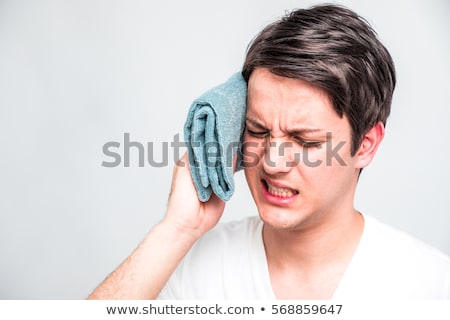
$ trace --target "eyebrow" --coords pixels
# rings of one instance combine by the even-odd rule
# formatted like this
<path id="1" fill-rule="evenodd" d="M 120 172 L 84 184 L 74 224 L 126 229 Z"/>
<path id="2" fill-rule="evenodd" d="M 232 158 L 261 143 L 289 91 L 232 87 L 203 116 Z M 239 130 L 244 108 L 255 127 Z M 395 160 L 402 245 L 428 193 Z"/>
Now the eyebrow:
<path id="1" fill-rule="evenodd" d="M 247 117 L 246 118 L 246 123 L 250 123 L 251 125 L 260 129 L 264 129 L 267 130 L 267 128 L 260 122 L 258 120 Z"/>
<path id="2" fill-rule="evenodd" d="M 297 135 L 315 133 L 324 131 L 323 129 L 313 128 L 294 128 L 286 132 L 290 134 L 291 135 Z M 259 129 L 266 130 L 268 130 L 261 122 L 256 119 L 246 117 L 246 122 Z"/>

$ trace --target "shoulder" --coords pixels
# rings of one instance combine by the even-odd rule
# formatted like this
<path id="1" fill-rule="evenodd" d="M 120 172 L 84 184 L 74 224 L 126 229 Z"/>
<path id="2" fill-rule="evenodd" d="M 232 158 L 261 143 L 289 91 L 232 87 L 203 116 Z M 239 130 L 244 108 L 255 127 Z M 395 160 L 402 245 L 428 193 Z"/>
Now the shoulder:
<path id="1" fill-rule="evenodd" d="M 445 254 L 436 248 L 420 240 L 408 233 L 386 224 L 371 216 L 365 216 L 366 226 L 365 224 L 364 240 L 368 242 L 373 247 L 386 254 L 393 253 L 395 256 L 390 257 L 394 259 L 397 257 L 415 259 L 420 259 L 425 258 L 425 262 L 436 262 L 450 267 L 450 257 Z"/>
<path id="2" fill-rule="evenodd" d="M 421 298 L 448 298 L 450 294 L 450 257 L 439 250 L 403 231 L 381 222 L 373 217 L 365 216 L 366 225 L 360 247 L 362 252 L 357 253 L 366 261 L 364 265 L 368 270 L 371 270 L 372 276 L 378 283 L 385 283 L 386 287 L 390 288 L 392 295 L 397 291 L 403 292 L 405 296 L 411 296 Z"/>

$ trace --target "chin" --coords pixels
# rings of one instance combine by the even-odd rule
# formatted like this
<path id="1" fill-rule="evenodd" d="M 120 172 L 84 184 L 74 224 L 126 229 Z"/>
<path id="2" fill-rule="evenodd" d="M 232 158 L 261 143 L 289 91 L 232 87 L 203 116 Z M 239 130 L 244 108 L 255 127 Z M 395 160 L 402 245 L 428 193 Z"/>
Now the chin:
<path id="1" fill-rule="evenodd" d="M 316 225 L 321 223 L 321 215 L 310 211 L 302 210 L 298 208 L 280 208 L 268 206 L 259 206 L 259 215 L 264 224 L 275 230 L 306 230 L 312 228 Z"/>
<path id="2" fill-rule="evenodd" d="M 270 226 L 275 229 L 293 229 L 297 227 L 301 224 L 302 219 L 296 213 L 290 212 L 284 208 L 266 208 L 268 207 L 259 209 L 259 215 L 261 219 L 266 225 Z"/>

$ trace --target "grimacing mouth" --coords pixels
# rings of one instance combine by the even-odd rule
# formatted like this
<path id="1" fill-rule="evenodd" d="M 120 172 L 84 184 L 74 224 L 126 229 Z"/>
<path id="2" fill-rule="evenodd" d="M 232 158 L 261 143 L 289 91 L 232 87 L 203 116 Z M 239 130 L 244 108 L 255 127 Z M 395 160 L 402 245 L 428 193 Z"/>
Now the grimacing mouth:
<path id="1" fill-rule="evenodd" d="M 289 198 L 298 194 L 299 192 L 296 190 L 285 187 L 273 186 L 275 185 L 270 184 L 267 180 L 263 179 L 261 181 L 265 188 L 268 193 L 274 196 L 282 198 Z"/>

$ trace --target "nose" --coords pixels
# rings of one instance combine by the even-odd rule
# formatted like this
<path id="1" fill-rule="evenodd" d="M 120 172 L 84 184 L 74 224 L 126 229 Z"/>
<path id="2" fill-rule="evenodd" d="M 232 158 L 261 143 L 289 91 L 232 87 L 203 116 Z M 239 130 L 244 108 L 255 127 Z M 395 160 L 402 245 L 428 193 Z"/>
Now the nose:
<path id="1" fill-rule="evenodd" d="M 279 139 L 269 138 L 264 148 L 263 167 L 266 173 L 274 175 L 276 174 L 285 173 L 289 172 L 295 164 L 293 153 L 294 155 L 292 142 L 283 139 Z"/>

